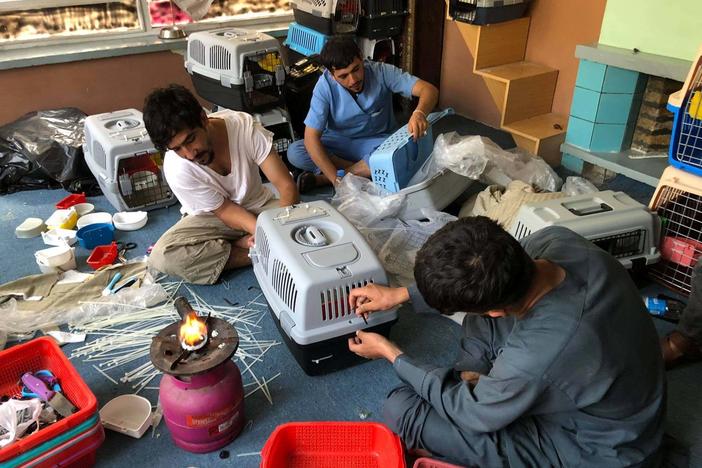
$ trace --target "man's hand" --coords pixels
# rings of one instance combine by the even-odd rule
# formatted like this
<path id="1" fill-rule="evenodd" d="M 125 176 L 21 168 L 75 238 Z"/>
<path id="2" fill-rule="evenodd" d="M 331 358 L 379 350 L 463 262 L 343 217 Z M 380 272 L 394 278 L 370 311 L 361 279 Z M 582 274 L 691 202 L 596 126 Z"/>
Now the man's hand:
<path id="1" fill-rule="evenodd" d="M 248 235 L 244 236 L 233 243 L 233 245 L 240 248 L 247 249 L 252 248 L 255 244 L 255 239 L 254 235 Z"/>
<path id="2" fill-rule="evenodd" d="M 349 294 L 349 304 L 351 308 L 355 310 L 356 315 L 361 316 L 377 311 L 384 311 L 403 303 L 410 299 L 408 289 L 403 287 L 397 288 L 392 288 L 371 283 L 364 287 L 352 289 Z"/>
<path id="3" fill-rule="evenodd" d="M 472 371 L 462 371 L 461 370 L 460 375 L 461 380 L 468 382 L 471 387 L 475 387 L 477 384 L 482 374 Z"/>
<path id="4" fill-rule="evenodd" d="M 409 120 L 408 125 L 408 131 L 412 136 L 415 142 L 416 141 L 425 135 L 429 126 L 426 116 L 423 112 L 419 110 L 415 110 L 412 114 Z"/>
<path id="5" fill-rule="evenodd" d="M 349 349 L 356 354 L 367 359 L 374 359 L 383 358 L 387 359 L 390 363 L 394 363 L 396 357 L 404 353 L 396 345 L 381 335 L 375 333 L 365 332 L 358 330 L 355 337 L 349 338 L 348 343 Z"/>

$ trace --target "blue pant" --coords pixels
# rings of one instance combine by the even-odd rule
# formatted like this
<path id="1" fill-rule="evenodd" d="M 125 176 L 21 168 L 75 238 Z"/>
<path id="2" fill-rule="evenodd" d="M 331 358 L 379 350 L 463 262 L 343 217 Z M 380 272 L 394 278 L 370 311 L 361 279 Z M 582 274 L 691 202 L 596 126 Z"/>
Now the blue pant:
<path id="1" fill-rule="evenodd" d="M 362 138 L 350 138 L 337 135 L 323 134 L 321 137 L 322 144 L 329 153 L 335 156 L 348 161 L 355 162 L 363 160 L 368 164 L 368 160 L 373 151 L 385 141 L 391 134 L 380 134 L 375 136 Z M 297 140 L 288 146 L 287 155 L 288 161 L 297 168 L 319 174 L 320 170 L 312 160 L 304 145 L 304 140 Z"/>

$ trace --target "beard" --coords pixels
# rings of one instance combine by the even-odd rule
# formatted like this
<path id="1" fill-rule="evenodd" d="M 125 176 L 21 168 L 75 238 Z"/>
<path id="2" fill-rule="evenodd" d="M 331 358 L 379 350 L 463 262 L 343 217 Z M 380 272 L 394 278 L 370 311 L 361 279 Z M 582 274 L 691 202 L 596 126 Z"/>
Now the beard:
<path id="1" fill-rule="evenodd" d="M 208 149 L 202 151 L 198 153 L 194 159 L 196 163 L 205 166 L 209 165 L 214 159 L 214 152 L 212 149 Z"/>

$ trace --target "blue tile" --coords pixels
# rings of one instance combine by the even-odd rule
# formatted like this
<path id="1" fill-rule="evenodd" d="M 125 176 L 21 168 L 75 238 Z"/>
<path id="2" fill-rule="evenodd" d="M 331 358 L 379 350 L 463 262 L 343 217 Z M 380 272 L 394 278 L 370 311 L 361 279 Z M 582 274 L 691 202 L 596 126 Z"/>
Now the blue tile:
<path id="1" fill-rule="evenodd" d="M 601 93 L 584 88 L 576 87 L 574 91 L 570 114 L 576 117 L 597 123 L 620 124 L 624 124 L 628 123 L 629 119 L 635 119 L 637 115 L 641 97 L 640 95 L 621 93 Z"/>
<path id="2" fill-rule="evenodd" d="M 576 86 L 599 92 L 614 93 L 641 93 L 645 85 L 647 77 L 641 73 L 585 60 L 581 60 L 579 66 L 576 82 Z"/>
<path id="3" fill-rule="evenodd" d="M 633 123 L 628 125 L 622 124 L 601 124 L 571 116 L 569 119 L 566 137 L 567 142 L 593 152 L 619 152 L 627 149 L 630 145 L 634 127 Z"/>

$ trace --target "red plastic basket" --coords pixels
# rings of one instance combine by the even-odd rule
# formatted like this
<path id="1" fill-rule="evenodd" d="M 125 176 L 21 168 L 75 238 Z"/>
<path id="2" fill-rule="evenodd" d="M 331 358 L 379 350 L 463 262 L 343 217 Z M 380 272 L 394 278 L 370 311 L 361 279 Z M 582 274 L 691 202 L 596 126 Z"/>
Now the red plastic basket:
<path id="1" fill-rule="evenodd" d="M 116 260 L 118 253 L 117 246 L 115 242 L 110 243 L 112 244 L 99 246 L 95 247 L 91 254 L 85 262 L 95 270 L 103 266 L 112 264 Z"/>
<path id="2" fill-rule="evenodd" d="M 11 396 L 20 396 L 21 388 L 19 384 L 21 375 L 27 372 L 35 372 L 42 369 L 48 369 L 57 377 L 62 387 L 62 394 L 77 407 L 78 411 L 72 415 L 46 427 L 31 435 L 12 443 L 0 450 L 0 462 L 13 458 L 79 425 L 95 414 L 97 410 L 97 402 L 96 398 L 74 367 L 52 339 L 45 337 L 40 337 L 23 344 L 17 345 L 0 352 L 0 394 Z"/>
<path id="3" fill-rule="evenodd" d="M 97 424 L 87 431 L 67 441 L 63 444 L 46 453 L 30 461 L 28 465 L 34 468 L 50 468 L 59 466 L 68 468 L 91 467 L 95 465 L 97 449 L 101 446 L 105 438 L 104 428 L 99 420 Z"/>
<path id="4" fill-rule="evenodd" d="M 66 197 L 60 201 L 55 205 L 57 209 L 66 209 L 77 204 L 86 202 L 86 197 L 84 192 L 80 194 L 72 194 Z"/>
<path id="5" fill-rule="evenodd" d="M 262 459 L 261 468 L 277 468 L 281 467 L 294 468 L 312 467 L 319 468 L 362 468 L 366 467 L 405 468 L 405 462 L 400 438 L 382 424 L 366 422 L 293 422 L 278 426 L 268 439 L 262 451 Z"/>
<path id="6" fill-rule="evenodd" d="M 423 457 L 416 460 L 412 468 L 463 468 L 463 467 L 432 459 Z"/>

